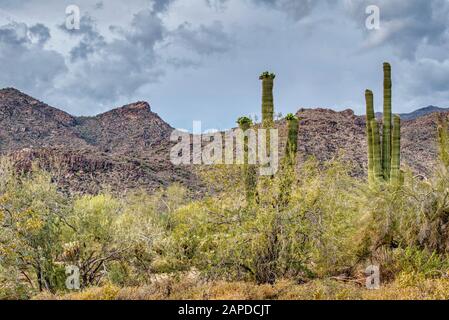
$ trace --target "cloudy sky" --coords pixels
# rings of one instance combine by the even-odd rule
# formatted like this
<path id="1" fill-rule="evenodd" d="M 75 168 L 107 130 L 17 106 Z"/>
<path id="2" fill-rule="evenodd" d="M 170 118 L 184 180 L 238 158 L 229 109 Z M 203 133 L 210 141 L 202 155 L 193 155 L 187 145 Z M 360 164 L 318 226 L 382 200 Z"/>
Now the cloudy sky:
<path id="1" fill-rule="evenodd" d="M 376 104 L 380 110 L 382 91 L 382 61 L 390 61 L 393 69 L 394 107 L 395 112 L 406 112 L 428 105 L 449 106 L 449 0 L 156 0 L 0 0 L 0 87 L 15 87 L 41 100 L 75 115 L 93 115 L 133 101 L 147 100 L 154 110 L 174 127 L 190 129 L 194 120 L 201 120 L 204 128 L 231 128 L 239 116 L 258 114 L 260 109 L 260 85 L 258 75 L 267 69 L 277 74 L 275 88 L 276 110 L 285 114 L 301 107 L 325 107 L 341 110 L 352 107 L 359 114 L 364 112 L 364 89 L 369 88 L 375 91 Z M 66 7 L 73 3 L 81 10 L 80 30 L 66 29 Z M 366 9 L 371 4 L 380 8 L 380 30 L 366 29 Z"/>

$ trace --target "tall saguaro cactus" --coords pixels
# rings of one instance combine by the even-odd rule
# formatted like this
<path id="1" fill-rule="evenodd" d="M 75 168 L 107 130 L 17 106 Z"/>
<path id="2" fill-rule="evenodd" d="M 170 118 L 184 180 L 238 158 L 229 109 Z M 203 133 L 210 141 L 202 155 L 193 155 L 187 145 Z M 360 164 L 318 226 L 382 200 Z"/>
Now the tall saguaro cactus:
<path id="1" fill-rule="evenodd" d="M 257 175 L 256 166 L 253 164 L 249 164 L 249 153 L 248 138 L 245 134 L 244 141 L 244 156 L 243 173 L 244 177 L 245 189 L 247 204 L 252 205 L 255 201 L 257 189 Z M 240 117 L 237 122 L 240 128 L 244 133 L 251 128 L 252 122 L 250 118 L 246 117 Z"/>
<path id="2" fill-rule="evenodd" d="M 365 94 L 366 104 L 366 116 L 368 155 L 368 179 L 370 183 L 377 181 L 385 181 L 394 184 L 399 184 L 401 180 L 402 174 L 400 167 L 400 117 L 395 114 L 392 126 L 392 113 L 391 98 L 392 94 L 391 90 L 392 86 L 391 79 L 391 65 L 385 62 L 383 66 L 384 72 L 384 94 L 383 117 L 382 140 L 379 131 L 379 126 L 375 118 L 374 107 L 374 99 L 372 91 L 366 90 Z"/>
<path id="3" fill-rule="evenodd" d="M 371 120 L 375 120 L 373 92 L 370 90 L 366 90 L 365 94 L 366 104 L 366 120 L 367 134 L 368 156 L 368 178 L 369 182 L 373 182 L 374 176 L 374 163 L 373 140 L 373 131 L 371 125 Z"/>
<path id="4" fill-rule="evenodd" d="M 272 128 L 273 124 L 274 110 L 274 105 L 273 90 L 275 75 L 274 73 L 265 72 L 260 75 L 259 79 L 262 80 L 262 125 L 264 129 L 268 129 Z"/>
<path id="5" fill-rule="evenodd" d="M 385 180 L 389 180 L 391 167 L 391 142 L 392 114 L 392 108 L 391 104 L 392 92 L 391 67 L 389 63 L 383 63 L 384 77 L 384 92 L 383 115 L 383 129 L 382 133 L 383 137 L 382 144 L 382 163 L 383 173 Z"/>

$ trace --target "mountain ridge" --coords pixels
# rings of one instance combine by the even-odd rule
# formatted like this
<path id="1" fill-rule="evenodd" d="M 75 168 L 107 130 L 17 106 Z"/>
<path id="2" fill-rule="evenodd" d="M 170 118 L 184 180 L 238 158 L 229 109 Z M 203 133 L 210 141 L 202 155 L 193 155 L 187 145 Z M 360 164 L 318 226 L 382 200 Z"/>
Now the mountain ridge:
<path id="1" fill-rule="evenodd" d="M 155 113 L 147 102 L 139 101 L 90 117 L 76 117 L 33 98 L 13 88 L 0 89 L 0 153 L 10 155 L 21 169 L 28 169 L 32 162 L 37 160 L 50 171 L 61 171 L 56 178 L 68 192 L 95 193 L 107 186 L 123 192 L 133 189 L 144 189 L 152 191 L 173 183 L 179 183 L 191 189 L 194 193 L 201 189 L 199 180 L 191 168 L 185 167 L 175 167 L 170 163 L 169 154 L 171 144 L 169 137 L 173 129 Z"/>
<path id="2" fill-rule="evenodd" d="M 170 160 L 170 150 L 173 144 L 170 140 L 170 134 L 174 129 L 155 113 L 151 109 L 151 105 L 144 101 L 135 102 L 90 117 L 76 117 L 37 100 L 13 88 L 0 89 L 0 153 L 10 155 L 20 169 L 29 169 L 32 162 L 37 160 L 51 172 L 59 172 L 54 178 L 67 192 L 95 193 L 108 186 L 117 191 L 122 192 L 138 189 L 144 189 L 150 191 L 176 183 L 186 186 L 193 194 L 198 195 L 204 191 L 204 187 L 193 166 L 174 166 Z M 362 178 L 366 173 L 366 162 L 365 116 L 355 115 L 351 109 L 340 111 L 322 108 L 308 109 L 301 108 L 296 114 L 300 119 L 298 139 L 299 157 L 304 158 L 311 155 L 322 161 L 333 159 L 343 152 L 343 158 L 352 164 L 351 174 Z M 419 174 L 429 175 L 437 158 L 435 117 L 432 112 L 449 112 L 443 108 L 427 107 L 413 111 L 402 123 L 402 144 L 403 164 Z M 280 131 L 280 147 L 283 148 L 287 133 L 285 120 L 275 122 Z"/>

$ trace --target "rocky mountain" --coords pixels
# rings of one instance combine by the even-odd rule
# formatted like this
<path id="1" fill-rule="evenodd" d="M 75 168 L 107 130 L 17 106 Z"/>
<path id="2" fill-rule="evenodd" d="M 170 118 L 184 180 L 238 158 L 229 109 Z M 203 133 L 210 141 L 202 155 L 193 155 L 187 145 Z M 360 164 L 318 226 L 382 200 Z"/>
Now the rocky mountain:
<path id="1" fill-rule="evenodd" d="M 148 102 L 136 102 L 93 117 L 75 117 L 55 108 L 49 106 L 15 89 L 9 88 L 0 90 L 0 153 L 11 155 L 19 167 L 27 169 L 33 161 L 38 161 L 52 172 L 61 186 L 71 192 L 83 192 L 94 193 L 107 186 L 117 190 L 125 192 L 130 189 L 143 188 L 151 191 L 175 182 L 188 186 L 193 193 L 201 189 L 199 180 L 189 167 L 172 166 L 169 157 L 171 145 L 169 138 L 173 129 L 156 114 L 152 112 Z"/>
<path id="2" fill-rule="evenodd" d="M 434 106 L 429 106 L 427 107 L 421 108 L 409 113 L 401 113 L 398 115 L 402 118 L 401 119 L 405 121 L 410 120 L 414 120 L 420 117 L 435 113 L 444 113 L 449 112 L 449 108 L 442 108 Z M 377 112 L 376 114 L 376 118 L 381 119 L 383 114 L 381 112 Z"/>
<path id="3" fill-rule="evenodd" d="M 175 166 L 170 162 L 169 155 L 172 144 L 169 138 L 173 129 L 156 114 L 147 102 L 136 102 L 93 117 L 74 117 L 65 112 L 47 105 L 15 89 L 8 88 L 0 90 L 0 153 L 10 155 L 15 162 L 18 168 L 28 169 L 35 160 L 52 172 L 54 178 L 62 188 L 70 192 L 94 193 L 107 186 L 117 192 L 125 192 L 129 190 L 141 188 L 151 191 L 175 182 L 185 185 L 194 194 L 201 194 L 204 188 L 194 169 L 189 166 Z M 298 138 L 299 154 L 301 158 L 312 155 L 323 161 L 341 155 L 353 164 L 352 172 L 354 176 L 363 177 L 366 171 L 367 160 L 365 134 L 365 116 L 356 116 L 352 110 L 338 112 L 327 109 L 318 108 L 314 109 L 300 109 L 297 114 L 301 118 Z M 447 111 L 430 107 L 415 111 L 407 116 L 403 115 L 402 134 L 402 147 L 403 163 L 417 173 L 426 175 L 430 173 L 437 157 L 435 116 L 431 113 Z M 286 130 L 286 123 L 282 120 L 277 122 L 281 137 L 281 146 L 285 140 Z"/>
<path id="4" fill-rule="evenodd" d="M 406 113 L 400 114 L 402 120 L 414 120 L 420 117 L 425 116 L 429 114 L 435 113 L 448 112 L 449 110 L 448 108 L 442 108 L 434 106 L 429 106 L 427 107 L 421 108 L 414 111 L 410 113 Z"/>

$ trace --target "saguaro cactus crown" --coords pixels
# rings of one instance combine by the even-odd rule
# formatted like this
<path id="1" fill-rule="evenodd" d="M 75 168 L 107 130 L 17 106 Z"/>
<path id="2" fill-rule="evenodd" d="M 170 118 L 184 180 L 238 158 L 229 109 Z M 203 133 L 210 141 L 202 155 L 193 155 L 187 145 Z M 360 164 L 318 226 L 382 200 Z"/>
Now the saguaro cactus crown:
<path id="1" fill-rule="evenodd" d="M 374 107 L 374 98 L 371 90 L 366 90 L 365 94 L 366 104 L 366 117 L 368 153 L 368 179 L 370 183 L 377 181 L 386 181 L 394 183 L 399 183 L 402 175 L 400 168 L 400 117 L 395 114 L 394 121 L 394 126 L 392 126 L 392 121 L 391 90 L 392 86 L 391 79 L 391 65 L 385 62 L 383 66 L 384 72 L 384 96 L 383 115 L 382 142 L 379 131 L 379 126 L 375 118 Z"/>
<path id="2" fill-rule="evenodd" d="M 273 88 L 274 84 L 275 74 L 267 71 L 261 74 L 259 78 L 262 82 L 262 124 L 263 128 L 268 129 L 273 126 L 274 108 Z"/>

